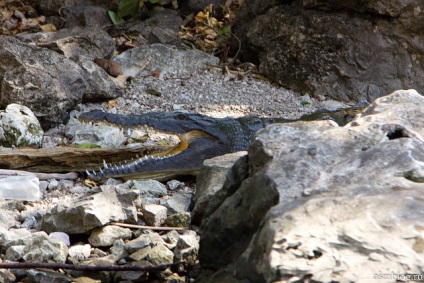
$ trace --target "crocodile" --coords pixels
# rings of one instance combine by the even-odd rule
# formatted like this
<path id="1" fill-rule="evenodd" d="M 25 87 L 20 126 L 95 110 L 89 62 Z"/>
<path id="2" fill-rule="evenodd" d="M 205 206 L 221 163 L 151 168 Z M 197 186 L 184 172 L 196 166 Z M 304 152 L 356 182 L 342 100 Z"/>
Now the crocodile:
<path id="1" fill-rule="evenodd" d="M 113 114 L 97 110 L 80 114 L 79 120 L 85 122 L 104 122 L 129 129 L 146 126 L 153 128 L 157 131 L 177 135 L 181 141 L 175 147 L 160 154 L 147 155 L 124 164 L 109 164 L 103 159 L 103 165 L 98 171 L 86 172 L 88 178 L 97 181 L 108 178 L 135 179 L 152 178 L 161 179 L 172 176 L 181 175 L 196 175 L 201 167 L 204 160 L 229 153 L 247 150 L 256 132 L 270 124 L 291 122 L 299 120 L 308 121 L 312 120 L 329 119 L 333 120 L 342 126 L 351 120 L 353 116 L 366 106 L 361 105 L 335 110 L 322 109 L 308 115 L 303 115 L 300 119 L 293 120 L 282 118 L 263 118 L 252 115 L 236 118 L 227 117 L 223 118 L 213 118 L 205 115 L 177 112 L 153 112 L 137 115 L 127 115 Z"/>

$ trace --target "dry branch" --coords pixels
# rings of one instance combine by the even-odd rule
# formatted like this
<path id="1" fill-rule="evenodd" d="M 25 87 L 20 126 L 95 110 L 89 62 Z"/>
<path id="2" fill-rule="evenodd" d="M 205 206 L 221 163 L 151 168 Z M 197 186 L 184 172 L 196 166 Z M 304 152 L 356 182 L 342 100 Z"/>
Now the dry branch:
<path id="1" fill-rule="evenodd" d="M 65 147 L 33 149 L 27 148 L 20 148 L 12 150 L 0 151 L 0 168 L 5 169 L 24 170 L 24 171 L 48 173 L 56 172 L 85 172 L 86 169 L 91 170 L 97 170 L 104 159 L 108 162 L 120 162 L 134 158 L 138 155 L 141 156 L 166 150 L 170 148 L 166 146 L 142 146 L 131 148 L 96 148 L 92 149 Z"/>
<path id="2" fill-rule="evenodd" d="M 117 226 L 128 228 L 143 229 L 157 230 L 166 231 L 177 230 L 181 231 L 183 230 L 187 230 L 187 228 L 181 227 L 166 227 L 148 226 L 138 225 L 122 223 L 114 222 L 113 222 L 110 224 Z"/>

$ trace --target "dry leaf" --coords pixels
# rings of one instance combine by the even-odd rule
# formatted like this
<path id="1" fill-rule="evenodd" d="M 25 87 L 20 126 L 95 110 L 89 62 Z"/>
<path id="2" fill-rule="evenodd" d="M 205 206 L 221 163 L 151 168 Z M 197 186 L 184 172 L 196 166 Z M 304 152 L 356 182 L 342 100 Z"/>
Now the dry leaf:
<path id="1" fill-rule="evenodd" d="M 157 77 L 159 77 L 160 73 L 161 72 L 157 69 L 156 69 L 152 71 L 152 76 Z"/>
<path id="2" fill-rule="evenodd" d="M 116 101 L 114 100 L 109 100 L 108 102 L 108 106 L 109 108 L 113 108 L 116 107 Z"/>
<path id="3" fill-rule="evenodd" d="M 203 22 L 205 19 L 205 14 L 203 12 L 199 12 L 195 17 L 195 20 L 198 22 Z"/>
<path id="4" fill-rule="evenodd" d="M 55 25 L 54 25 L 50 23 L 43 25 L 40 26 L 40 29 L 44 32 L 55 32 L 57 31 Z"/>

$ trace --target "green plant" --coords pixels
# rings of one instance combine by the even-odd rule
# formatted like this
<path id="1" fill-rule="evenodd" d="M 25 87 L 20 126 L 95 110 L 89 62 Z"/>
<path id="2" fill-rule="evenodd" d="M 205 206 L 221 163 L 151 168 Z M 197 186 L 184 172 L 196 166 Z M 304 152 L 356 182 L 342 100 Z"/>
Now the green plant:
<path id="1" fill-rule="evenodd" d="M 108 12 L 109 16 L 114 24 L 117 25 L 121 24 L 125 22 L 124 18 L 128 18 L 135 17 L 139 14 L 140 9 L 144 7 L 144 0 L 120 0 L 119 4 L 117 12 L 116 12 L 109 10 Z M 155 4 L 159 2 L 159 0 L 148 0 L 151 4 Z"/>

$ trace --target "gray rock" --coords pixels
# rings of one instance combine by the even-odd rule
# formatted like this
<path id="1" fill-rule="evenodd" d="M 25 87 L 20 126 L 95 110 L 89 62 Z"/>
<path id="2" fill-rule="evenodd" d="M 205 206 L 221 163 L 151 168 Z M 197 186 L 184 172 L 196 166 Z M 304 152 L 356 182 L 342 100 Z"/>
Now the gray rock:
<path id="1" fill-rule="evenodd" d="M 188 212 L 180 212 L 168 216 L 165 221 L 166 225 L 170 227 L 189 227 L 191 222 L 191 214 Z"/>
<path id="2" fill-rule="evenodd" d="M 111 25 L 111 21 L 108 15 L 106 7 L 101 7 L 97 5 L 90 5 L 84 1 L 80 1 L 83 2 L 79 5 L 65 6 L 62 10 L 64 14 L 65 20 L 64 28 L 71 28 L 79 26 L 86 27 L 99 27 L 99 28 Z M 102 4 L 109 4 L 114 1 L 102 1 L 101 5 Z"/>
<path id="3" fill-rule="evenodd" d="M 168 208 L 168 214 L 172 214 L 182 212 L 188 212 L 192 208 L 193 202 L 193 193 L 185 193 L 181 192 L 174 195 L 165 200 L 164 200 L 162 204 Z"/>
<path id="4" fill-rule="evenodd" d="M 199 246 L 199 242 L 195 235 L 181 235 L 178 241 L 175 250 L 174 248 L 175 261 L 179 262 L 180 261 L 184 261 L 185 266 L 192 266 L 197 262 Z"/>
<path id="5" fill-rule="evenodd" d="M 58 186 L 59 182 L 55 179 L 51 179 L 49 180 L 48 189 L 51 190 L 56 190 Z"/>
<path id="6" fill-rule="evenodd" d="M 136 251 L 129 256 L 132 260 L 137 261 L 144 260 L 147 256 L 151 250 L 153 248 L 150 246 L 146 246 Z"/>
<path id="7" fill-rule="evenodd" d="M 172 191 L 178 189 L 183 188 L 185 184 L 183 183 L 185 182 L 181 182 L 177 180 L 171 180 L 167 182 L 168 189 Z"/>
<path id="8" fill-rule="evenodd" d="M 47 181 L 40 181 L 39 183 L 40 191 L 43 195 L 47 193 L 46 192 L 48 188 L 49 182 Z"/>
<path id="9" fill-rule="evenodd" d="M 422 222 L 424 204 L 418 191 L 393 191 L 389 189 L 386 194 L 313 198 L 296 207 L 288 208 L 284 205 L 279 205 L 271 209 L 264 220 L 265 224 L 256 235 L 246 251 L 237 263 L 237 276 L 246 271 L 241 277 L 258 282 L 271 279 L 298 278 L 311 273 L 315 282 L 348 281 L 353 282 L 376 279 L 375 275 L 391 270 L 398 274 L 423 274 L 424 261 L 420 254 L 423 248 L 417 248 L 417 244 L 422 242 L 417 224 Z"/>
<path id="10" fill-rule="evenodd" d="M 196 192 L 194 196 L 194 200 L 193 217 L 196 223 L 200 223 L 206 210 L 210 200 L 217 194 L 219 190 L 223 189 L 223 186 L 227 178 L 227 175 L 234 164 L 239 158 L 246 155 L 245 151 L 239 152 L 216 157 L 205 161 L 196 179 Z"/>
<path id="11" fill-rule="evenodd" d="M 48 270 L 42 270 L 32 269 L 27 271 L 28 278 L 32 281 L 29 282 L 39 283 L 46 282 L 61 282 L 65 283 L 69 282 L 75 282 L 73 278 L 69 276 L 59 272 Z"/>
<path id="12" fill-rule="evenodd" d="M 201 69 L 205 69 L 207 65 L 215 65 L 219 64 L 219 59 L 203 52 L 198 50 L 180 50 L 168 45 L 158 44 L 152 44 L 128 50 L 122 53 L 113 59 L 113 61 L 119 64 L 122 68 L 124 75 L 136 76 L 145 73 L 149 74 L 155 70 L 159 70 L 161 78 L 168 73 L 177 74 L 188 74 L 193 73 Z M 148 63 L 147 67 L 144 66 Z"/>
<path id="13" fill-rule="evenodd" d="M 46 262 L 51 261 L 59 263 L 65 263 L 68 253 L 68 249 L 66 245 L 60 240 L 52 237 L 48 237 L 44 232 L 41 233 L 36 233 L 31 237 L 24 239 L 25 245 L 23 250 L 23 254 L 22 259 L 29 262 Z M 6 243 L 7 245 L 11 245 L 13 243 Z"/>
<path id="14" fill-rule="evenodd" d="M 0 244 L 2 245 L 6 242 L 19 239 L 30 237 L 32 233 L 27 229 L 25 228 L 21 228 L 17 229 L 13 228 L 9 229 L 6 227 L 0 226 Z"/>
<path id="15" fill-rule="evenodd" d="M 41 147 L 44 133 L 37 119 L 29 108 L 25 106 L 17 104 L 9 104 L 5 110 L 0 111 L 0 145 L 4 147 L 9 147 L 32 146 Z"/>
<path id="16" fill-rule="evenodd" d="M 424 79 L 423 64 L 418 58 L 424 53 L 423 47 L 416 44 L 417 33 L 423 26 L 423 16 L 421 2 L 417 0 L 404 2 L 394 1 L 366 1 L 366 4 L 353 1 L 295 1 L 270 1 L 247 1 L 243 17 L 237 20 L 242 23 L 238 28 L 236 34 L 248 38 L 242 45 L 251 47 L 246 59 L 260 60 L 260 72 L 275 81 L 298 92 L 308 93 L 314 96 L 322 95 L 339 100 L 350 101 L 372 100 L 400 88 L 411 88 L 422 89 Z M 256 14 L 262 14 L 265 7 L 266 13 L 256 17 L 250 12 L 259 6 L 262 6 Z"/>
<path id="17" fill-rule="evenodd" d="M 149 272 L 129 271 L 120 271 L 116 272 L 113 278 L 114 282 L 148 282 L 149 274 Z M 142 266 L 148 267 L 153 265 L 145 261 L 137 261 L 135 262 L 130 263 L 127 265 L 133 266 L 131 265 Z"/>
<path id="18" fill-rule="evenodd" d="M 177 11 L 169 9 L 160 9 L 152 12 L 151 16 L 146 20 L 140 22 L 128 28 L 128 32 L 132 34 L 140 34 L 148 40 L 149 44 L 157 43 L 166 44 L 178 45 L 182 45 L 181 41 L 179 40 L 177 35 L 180 27 L 183 23 L 183 21 L 179 15 Z"/>
<path id="19" fill-rule="evenodd" d="M 0 199 L 20 200 L 29 201 L 36 201 L 40 199 L 41 195 L 39 183 L 39 179 L 33 174 L 27 174 L 29 175 L 13 176 L 9 176 L 4 178 L 0 178 Z"/>
<path id="20" fill-rule="evenodd" d="M 116 221 L 118 222 L 133 219 L 134 215 L 131 211 L 135 211 L 135 207 L 130 207 L 131 204 L 119 202 L 120 201 L 114 188 L 112 187 L 100 192 L 83 198 L 73 203 L 65 204 L 60 204 L 52 208 L 42 219 L 42 230 L 48 232 L 59 231 L 64 232 L 69 234 L 84 233 L 92 229 L 106 224 L 112 221 Z M 130 210 L 131 215 L 127 214 Z"/>
<path id="21" fill-rule="evenodd" d="M 222 189 L 216 192 L 212 198 L 210 199 L 207 207 L 205 211 L 202 219 L 199 219 L 199 214 L 193 215 L 192 223 L 198 225 L 204 222 L 203 221 L 207 222 L 209 218 L 215 211 L 224 201 L 228 197 L 235 193 L 241 185 L 243 181 L 249 177 L 249 169 L 248 156 L 246 155 L 237 160 L 231 169 L 227 174 L 225 182 Z"/>
<path id="22" fill-rule="evenodd" d="M 58 184 L 58 188 L 60 191 L 69 192 L 71 188 L 73 188 L 75 184 L 76 183 L 72 180 L 60 180 Z"/>
<path id="23" fill-rule="evenodd" d="M 125 248 L 125 244 L 123 239 L 118 239 L 113 242 L 113 245 L 110 249 L 111 255 L 115 257 L 115 261 L 117 262 L 122 260 L 128 257 L 129 255 Z"/>
<path id="24" fill-rule="evenodd" d="M 37 46 L 46 48 L 64 55 L 64 56 L 77 62 L 75 59 L 79 58 L 81 56 L 87 58 L 86 60 L 93 60 L 96 58 L 110 58 L 115 50 L 115 42 L 104 30 L 92 26 L 88 28 L 74 28 L 66 29 L 68 28 L 61 29 L 57 32 L 45 33 L 26 34 L 17 36 L 17 38 L 26 43 L 35 43 Z"/>
<path id="25" fill-rule="evenodd" d="M 69 256 L 74 258 L 80 261 L 87 259 L 90 256 L 91 252 L 91 246 L 88 244 L 84 244 L 80 243 L 82 244 L 75 244 L 70 247 L 69 248 L 68 250 Z"/>
<path id="26" fill-rule="evenodd" d="M 40 237 L 34 237 L 30 244 L 26 245 L 24 249 L 24 254 L 22 258 L 26 261 L 37 262 L 46 262 L 51 260 L 58 263 L 64 263 L 68 254 L 68 248 L 64 242 L 58 239 L 50 237 L 46 238 Z"/>
<path id="27" fill-rule="evenodd" d="M 88 241 L 92 246 L 97 247 L 102 247 L 111 246 L 115 240 L 119 239 L 123 239 L 127 240 L 132 237 L 132 233 L 130 229 L 111 225 L 95 228 L 88 239 Z"/>
<path id="28" fill-rule="evenodd" d="M 35 227 L 37 221 L 36 220 L 34 216 L 32 216 L 25 218 L 25 219 L 21 225 L 20 224 L 20 228 L 31 229 Z"/>
<path id="29" fill-rule="evenodd" d="M 143 181 L 139 180 L 132 180 L 134 181 L 129 181 L 131 190 L 137 190 L 139 193 L 141 197 L 154 197 L 159 198 L 164 196 L 167 195 L 167 191 L 166 186 L 159 182 L 155 180 L 147 180 Z"/>
<path id="30" fill-rule="evenodd" d="M 165 245 L 171 250 L 173 250 L 175 247 L 177 243 L 180 236 L 180 235 L 177 231 L 173 230 L 161 236 L 164 241 L 165 241 Z"/>
<path id="31" fill-rule="evenodd" d="M 62 123 L 69 117 L 69 111 L 85 98 L 88 99 L 94 95 L 98 97 L 115 97 L 122 94 L 122 90 L 113 83 L 107 75 L 92 62 L 86 63 L 84 68 L 67 58 L 51 50 L 23 43 L 13 38 L 2 39 L 0 41 L 0 55 L 3 59 L 0 68 L 0 82 L 2 86 L 0 94 L 0 105 L 4 107 L 12 103 L 18 103 L 29 107 L 34 113 L 43 128 L 47 128 L 55 124 Z"/>
<path id="32" fill-rule="evenodd" d="M 91 257 L 85 260 L 84 263 L 85 265 L 98 266 L 111 266 L 116 264 L 116 257 L 113 255 L 105 255 L 107 256 L 97 257 Z M 108 279 L 104 281 L 107 282 L 111 279 Z M 109 278 L 109 276 L 106 276 L 104 277 Z"/>
<path id="33" fill-rule="evenodd" d="M 24 254 L 25 254 L 24 249 L 25 249 L 25 245 L 17 245 L 7 248 L 7 249 L 5 253 L 5 258 L 11 261 L 18 261 L 22 259 Z"/>
<path id="34" fill-rule="evenodd" d="M 159 244 L 164 244 L 164 242 L 162 238 L 156 233 L 152 233 L 148 234 L 145 234 L 141 235 L 135 239 L 129 241 L 125 244 L 125 248 L 130 254 L 135 252 L 147 246 L 153 247 Z"/>
<path id="35" fill-rule="evenodd" d="M 39 0 L 39 5 L 40 11 L 45 15 L 59 15 L 64 7 L 67 8 L 79 5 L 87 4 L 87 1 L 83 0 Z M 104 7 L 108 9 L 115 10 L 117 9 L 119 2 L 118 0 L 107 1 L 97 0 L 89 1 L 89 3 L 96 4 L 96 6 Z"/>
<path id="36" fill-rule="evenodd" d="M 20 226 L 19 217 L 19 212 L 17 211 L 0 209 L 0 241 L 1 239 L 1 229 L 4 228 L 18 227 L 19 224 Z"/>
<path id="37" fill-rule="evenodd" d="M 152 248 L 148 253 L 146 257 L 146 260 L 154 265 L 158 265 L 167 264 L 173 263 L 174 256 L 173 252 L 168 249 L 164 244 L 160 243 L 159 243 L 153 247 Z"/>
<path id="38" fill-rule="evenodd" d="M 272 125 L 258 133 L 249 151 L 250 177 L 243 182 L 239 189 L 222 203 L 202 226 L 199 256 L 203 266 L 221 270 L 215 275 L 232 277 L 234 281 L 245 280 L 252 282 L 271 282 L 283 280 L 295 280 L 309 276 L 316 282 L 343 281 L 358 281 L 388 270 L 395 270 L 398 274 L 422 273 L 421 247 L 417 249 L 416 243 L 421 243 L 420 233 L 414 228 L 423 226 L 422 208 L 424 204 L 419 196 L 424 178 L 423 159 L 423 114 L 424 97 L 413 90 L 402 90 L 378 99 L 346 126 L 340 127 L 330 121 L 300 122 Z M 227 273 L 226 268 L 237 272 Z M 204 280 L 198 282 L 217 282 Z"/>
<path id="39" fill-rule="evenodd" d="M 71 118 L 66 125 L 65 130 L 65 134 L 68 138 L 72 139 L 72 143 L 77 145 L 86 144 L 92 144 L 97 145 L 103 148 L 107 148 L 116 147 L 122 146 L 125 142 L 126 138 L 122 130 L 117 127 L 115 127 L 104 124 L 89 125 L 81 122 L 75 118 Z"/>
<path id="40" fill-rule="evenodd" d="M 49 238 L 50 237 L 57 239 L 61 241 L 68 247 L 70 246 L 70 239 L 68 234 L 61 232 L 53 232 L 49 234 Z"/>
<path id="41" fill-rule="evenodd" d="M 147 205 L 143 205 L 143 211 L 142 209 L 144 219 L 148 225 L 153 226 L 159 227 L 163 224 L 164 224 L 167 217 L 167 209 L 165 206 L 154 204 L 145 204 Z"/>
<path id="42" fill-rule="evenodd" d="M 89 87 L 84 93 L 82 97 L 82 102 L 98 102 L 102 101 L 111 100 L 120 97 L 124 94 L 124 90 L 125 80 L 121 80 L 120 78 L 116 78 L 109 76 L 107 72 L 101 68 L 95 63 L 85 57 L 78 57 L 74 59 L 77 63 L 84 74 L 86 82 Z"/>

